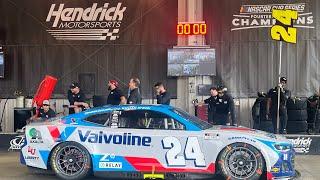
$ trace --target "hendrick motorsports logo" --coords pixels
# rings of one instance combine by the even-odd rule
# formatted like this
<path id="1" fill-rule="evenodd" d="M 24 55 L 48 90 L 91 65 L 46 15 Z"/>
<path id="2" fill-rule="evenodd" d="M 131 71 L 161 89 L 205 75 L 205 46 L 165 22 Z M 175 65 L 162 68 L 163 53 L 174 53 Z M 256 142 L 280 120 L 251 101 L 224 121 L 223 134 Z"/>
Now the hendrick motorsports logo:
<path id="1" fill-rule="evenodd" d="M 301 28 L 316 28 L 313 26 L 314 20 L 312 12 L 306 11 L 306 3 L 297 3 L 295 4 L 277 4 L 255 5 L 242 5 L 240 8 L 240 13 L 233 15 L 231 32 L 232 31 L 247 29 L 264 28 L 272 27 L 276 22 L 276 20 L 272 18 L 272 9 L 278 9 L 282 10 L 286 9 L 295 10 L 298 12 L 298 19 L 294 23 L 294 27 Z"/>
<path id="2" fill-rule="evenodd" d="M 124 12 L 127 8 L 122 6 L 122 3 L 118 3 L 115 7 L 112 6 L 108 3 L 104 3 L 103 6 L 99 6 L 98 3 L 93 3 L 91 7 L 86 8 L 76 7 L 65 7 L 65 4 L 52 4 L 46 19 L 46 22 L 50 22 L 52 27 L 50 30 L 47 30 L 50 34 L 58 40 L 106 40 L 107 38 L 111 40 L 115 40 L 119 37 L 118 35 L 120 26 L 123 19 Z"/>
<path id="3" fill-rule="evenodd" d="M 294 148 L 295 152 L 299 153 L 303 153 L 305 154 L 309 153 L 309 150 L 311 145 L 312 139 L 310 137 L 306 138 L 302 137 L 303 138 L 299 137 L 295 139 L 290 139 L 294 145 Z"/>
<path id="4" fill-rule="evenodd" d="M 43 143 L 42 137 L 40 131 L 36 130 L 35 128 L 31 128 L 29 131 L 29 136 L 31 137 L 30 142 L 31 143 Z"/>

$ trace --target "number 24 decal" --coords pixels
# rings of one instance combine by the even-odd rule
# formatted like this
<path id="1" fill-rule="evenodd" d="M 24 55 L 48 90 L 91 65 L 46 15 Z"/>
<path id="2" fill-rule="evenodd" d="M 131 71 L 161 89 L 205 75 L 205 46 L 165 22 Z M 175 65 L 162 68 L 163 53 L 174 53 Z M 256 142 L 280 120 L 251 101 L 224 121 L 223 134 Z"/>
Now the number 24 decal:
<path id="1" fill-rule="evenodd" d="M 169 149 L 166 154 L 166 159 L 169 166 L 186 166 L 186 160 L 194 160 L 195 166 L 199 167 L 203 167 L 206 166 L 205 159 L 200 147 L 197 137 L 188 137 L 184 151 L 184 155 L 180 155 L 182 148 L 180 141 L 175 137 L 166 137 L 162 140 L 163 148 L 165 149 Z"/>
<path id="2" fill-rule="evenodd" d="M 282 24 L 283 25 L 276 25 L 272 26 L 271 31 L 271 35 L 272 39 L 280 41 L 282 37 L 283 41 L 290 43 L 296 43 L 297 37 L 297 29 L 293 27 L 292 20 L 296 20 L 298 18 L 298 14 L 297 11 L 291 10 L 280 10 L 274 9 L 272 12 L 272 17 Z"/>

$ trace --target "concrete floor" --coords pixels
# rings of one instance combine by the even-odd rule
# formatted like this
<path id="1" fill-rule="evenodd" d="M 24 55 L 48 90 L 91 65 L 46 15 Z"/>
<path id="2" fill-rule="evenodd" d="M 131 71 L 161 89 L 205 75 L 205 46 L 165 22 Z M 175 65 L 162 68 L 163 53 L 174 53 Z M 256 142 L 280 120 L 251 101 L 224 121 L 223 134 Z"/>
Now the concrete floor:
<path id="1" fill-rule="evenodd" d="M 19 158 L 19 154 L 16 152 L 0 152 L 0 179 L 3 180 L 43 180 L 41 179 L 53 180 L 58 179 L 53 175 L 35 175 L 29 172 L 27 168 L 24 166 L 20 165 Z M 301 178 L 298 179 L 301 180 L 316 180 L 320 179 L 320 156 L 310 155 L 308 156 L 296 156 L 296 168 L 301 174 Z M 94 178 L 89 178 L 92 179 L 96 179 Z"/>

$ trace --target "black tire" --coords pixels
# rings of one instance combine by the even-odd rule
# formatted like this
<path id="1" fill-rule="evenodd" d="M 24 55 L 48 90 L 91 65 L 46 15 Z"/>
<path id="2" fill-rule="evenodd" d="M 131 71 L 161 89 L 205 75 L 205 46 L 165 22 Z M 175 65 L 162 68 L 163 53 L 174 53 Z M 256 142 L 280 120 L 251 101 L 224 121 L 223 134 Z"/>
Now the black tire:
<path id="1" fill-rule="evenodd" d="M 308 118 L 308 114 L 307 110 L 288 110 L 287 113 L 288 117 L 288 121 L 306 121 Z"/>
<path id="2" fill-rule="evenodd" d="M 307 121 L 288 121 L 287 126 L 287 132 L 292 133 L 297 133 L 306 132 L 308 128 L 308 124 Z"/>
<path id="3" fill-rule="evenodd" d="M 261 178 L 265 169 L 265 163 L 262 154 L 256 148 L 251 145 L 244 143 L 235 143 L 230 145 L 229 145 L 223 149 L 218 158 L 218 173 L 226 179 L 230 179 L 234 180 L 243 179 L 257 180 Z M 235 162 L 237 163 L 231 165 L 231 163 Z M 242 175 L 245 171 L 246 175 Z M 242 171 L 241 173 L 240 175 L 240 171 Z"/>
<path id="4" fill-rule="evenodd" d="M 67 180 L 73 180 L 84 179 L 90 174 L 92 165 L 91 157 L 88 151 L 83 146 L 78 143 L 74 142 L 65 142 L 60 144 L 53 150 L 50 161 L 52 169 L 59 178 Z M 67 174 L 70 170 L 71 168 L 71 174 Z M 72 173 L 75 169 L 76 172 Z M 62 159 L 63 157 L 62 156 L 64 155 L 64 159 Z M 77 166 L 79 168 L 76 168 L 76 164 Z M 80 161 L 78 160 L 82 160 L 82 162 Z M 65 166 L 70 165 L 67 167 Z M 65 162 L 60 162 L 63 161 Z"/>
<path id="5" fill-rule="evenodd" d="M 301 99 L 294 99 L 290 98 L 289 100 L 288 98 L 287 105 L 287 109 L 290 110 L 306 110 L 307 108 L 307 100 L 305 98 Z"/>

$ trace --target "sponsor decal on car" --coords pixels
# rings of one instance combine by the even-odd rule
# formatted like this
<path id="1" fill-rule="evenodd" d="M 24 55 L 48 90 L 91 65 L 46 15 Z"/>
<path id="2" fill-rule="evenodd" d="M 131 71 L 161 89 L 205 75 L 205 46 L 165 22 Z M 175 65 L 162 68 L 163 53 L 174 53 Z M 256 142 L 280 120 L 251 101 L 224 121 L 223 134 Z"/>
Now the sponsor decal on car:
<path id="1" fill-rule="evenodd" d="M 28 146 L 27 152 L 27 156 L 24 157 L 26 161 L 27 160 L 38 160 L 39 158 L 39 156 L 36 156 L 36 149 L 30 146 Z"/>
<path id="2" fill-rule="evenodd" d="M 280 171 L 280 167 L 272 167 L 271 170 L 271 172 L 275 173 L 279 173 Z"/>
<path id="3" fill-rule="evenodd" d="M 106 169 L 122 169 L 122 162 L 113 162 L 115 161 L 115 157 L 117 157 L 113 154 L 105 154 L 105 155 L 101 157 L 99 164 L 99 168 Z"/>
<path id="4" fill-rule="evenodd" d="M 292 142 L 293 143 L 295 152 L 300 153 L 306 154 L 309 153 L 310 148 L 312 141 L 312 140 L 309 136 L 308 138 L 302 137 L 297 137 L 299 138 L 291 139 L 290 139 Z"/>
<path id="5" fill-rule="evenodd" d="M 132 135 L 131 133 L 115 134 L 109 134 L 102 131 L 97 132 L 89 130 L 87 130 L 83 132 L 82 130 L 78 130 L 79 137 L 81 142 L 97 143 L 102 144 L 113 144 L 139 146 L 150 146 L 152 138 L 148 136 L 144 136 Z"/>
<path id="6" fill-rule="evenodd" d="M 24 135 L 21 135 L 17 136 L 13 139 L 10 141 L 10 146 L 8 150 L 8 151 L 13 150 L 19 150 L 21 149 L 23 145 L 25 140 L 25 136 Z"/>
<path id="7" fill-rule="evenodd" d="M 30 143 L 43 143 L 42 137 L 40 131 L 34 128 L 31 128 L 28 133 L 31 139 L 30 138 Z"/>
<path id="8" fill-rule="evenodd" d="M 236 137 L 231 137 L 227 139 L 229 140 L 233 140 L 231 141 L 236 140 L 241 140 L 250 141 L 255 143 L 256 141 L 252 139 L 246 137 L 240 136 L 241 137 L 234 136 Z"/>
<path id="9" fill-rule="evenodd" d="M 122 162 L 99 162 L 99 168 L 103 168 L 108 169 L 110 168 L 115 169 L 122 169 Z"/>

